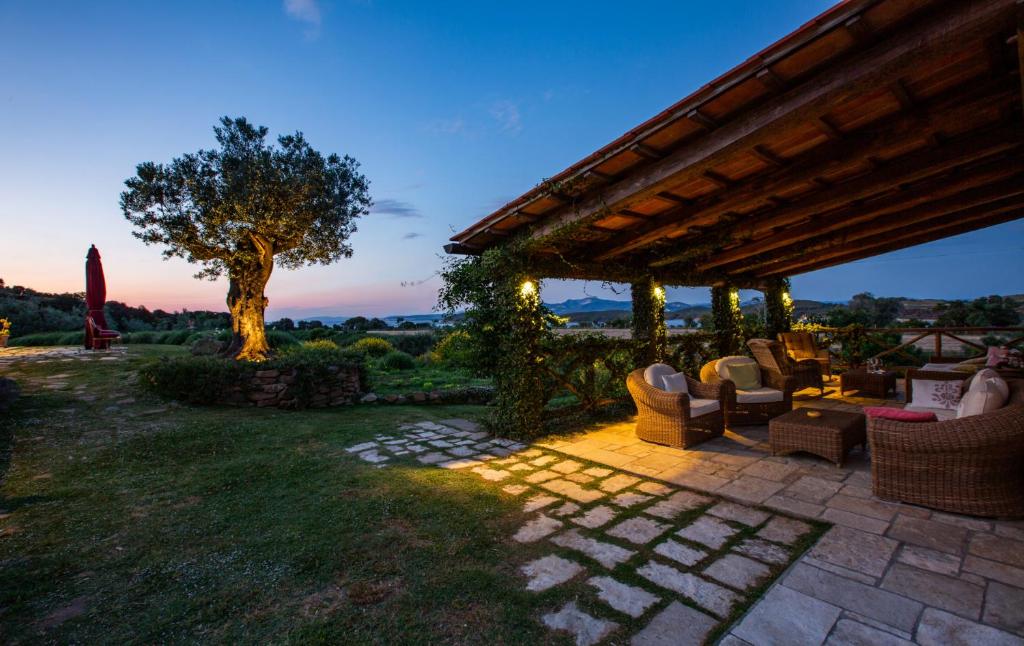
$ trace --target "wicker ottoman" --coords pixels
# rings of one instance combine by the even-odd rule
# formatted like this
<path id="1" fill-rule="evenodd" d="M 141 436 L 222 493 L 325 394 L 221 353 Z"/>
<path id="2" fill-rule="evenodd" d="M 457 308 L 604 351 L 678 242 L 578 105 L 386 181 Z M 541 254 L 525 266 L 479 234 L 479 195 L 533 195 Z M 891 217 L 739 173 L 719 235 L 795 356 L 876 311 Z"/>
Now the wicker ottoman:
<path id="1" fill-rule="evenodd" d="M 801 408 L 793 410 L 770 420 L 769 425 L 771 455 L 782 455 L 798 451 L 804 451 L 826 458 L 841 467 L 849 450 L 856 445 L 866 446 L 866 417 L 862 414 L 820 409 Z M 822 414 L 818 417 L 810 417 L 807 413 L 810 409 Z"/>

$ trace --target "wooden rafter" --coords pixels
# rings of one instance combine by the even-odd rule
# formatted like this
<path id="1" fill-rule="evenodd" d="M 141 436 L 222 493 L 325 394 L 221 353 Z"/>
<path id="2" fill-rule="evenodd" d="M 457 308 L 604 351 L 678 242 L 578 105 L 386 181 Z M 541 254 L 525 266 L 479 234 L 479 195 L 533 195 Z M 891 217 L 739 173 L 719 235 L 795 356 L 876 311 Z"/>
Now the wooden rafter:
<path id="1" fill-rule="evenodd" d="M 819 146 L 788 162 L 779 160 L 775 167 L 734 187 L 726 193 L 720 193 L 651 218 L 647 225 L 630 232 L 629 239 L 621 242 L 613 241 L 605 247 L 592 250 L 596 260 L 605 260 L 652 245 L 689 227 L 714 224 L 720 216 L 731 211 L 749 211 L 760 201 L 765 202 L 772 196 L 813 180 L 824 173 L 831 173 L 858 163 L 882 145 L 909 145 L 930 133 L 953 124 L 976 119 L 979 110 L 992 101 L 994 84 L 988 79 L 967 89 L 945 95 L 929 103 L 930 109 L 901 113 L 881 123 L 871 125 L 842 141 Z"/>

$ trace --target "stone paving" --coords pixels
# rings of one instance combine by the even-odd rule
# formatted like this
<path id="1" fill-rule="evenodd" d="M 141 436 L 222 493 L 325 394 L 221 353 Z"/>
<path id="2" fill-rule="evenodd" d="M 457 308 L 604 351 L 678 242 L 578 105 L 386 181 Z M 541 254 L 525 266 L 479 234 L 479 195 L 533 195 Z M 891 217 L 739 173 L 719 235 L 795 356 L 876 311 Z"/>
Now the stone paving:
<path id="1" fill-rule="evenodd" d="M 78 360 L 118 360 L 125 356 L 126 346 L 120 345 L 107 350 L 92 351 L 78 346 L 7 347 L 0 348 L 0 367 L 4 367 L 19 363 L 50 362 L 70 362 Z"/>
<path id="2" fill-rule="evenodd" d="M 701 643 L 720 634 L 814 539 L 825 525 L 798 521 L 785 512 L 774 512 L 696 492 L 544 448 L 491 437 L 471 422 L 458 419 L 410 424 L 347 448 L 348 453 L 378 468 L 408 463 L 472 474 L 519 501 L 525 519 L 510 538 L 532 556 L 539 548 L 541 557 L 522 556 L 520 585 L 531 593 L 544 594 L 563 588 L 567 592 L 536 618 L 552 631 L 566 633 L 580 646 L 606 641 L 644 645 Z"/>
<path id="3" fill-rule="evenodd" d="M 1024 644 L 1024 521 L 991 520 L 943 513 L 915 506 L 883 501 L 872 496 L 869 455 L 855 447 L 842 469 L 812 455 L 770 456 L 767 426 L 737 427 L 721 437 L 685 451 L 638 441 L 632 420 L 600 427 L 584 434 L 542 442 L 541 447 L 606 465 L 637 476 L 643 476 L 742 503 L 735 509 L 718 504 L 680 535 L 710 549 L 738 522 L 756 523 L 759 517 L 741 514 L 774 512 L 831 523 L 833 527 L 770 588 L 764 597 L 732 627 L 722 644 Z M 710 580 L 741 590 L 746 571 L 753 577 L 758 570 L 738 558 L 766 564 L 782 562 L 788 555 L 774 551 L 800 532 L 801 525 L 780 514 L 763 525 L 755 538 L 732 544 L 734 554 L 701 570 Z M 823 399 L 801 393 L 794 405 L 860 411 L 863 405 L 902 405 L 897 402 L 838 396 L 837 379 Z M 723 529 L 714 519 L 733 521 Z M 696 558 L 680 551 L 680 559 Z"/>

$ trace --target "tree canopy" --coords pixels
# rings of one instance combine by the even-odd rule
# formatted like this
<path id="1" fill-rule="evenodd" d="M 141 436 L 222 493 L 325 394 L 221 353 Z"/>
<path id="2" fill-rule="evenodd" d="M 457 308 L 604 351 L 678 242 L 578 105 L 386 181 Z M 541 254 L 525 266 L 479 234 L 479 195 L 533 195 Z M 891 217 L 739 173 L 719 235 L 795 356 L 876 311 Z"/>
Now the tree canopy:
<path id="1" fill-rule="evenodd" d="M 147 162 L 138 165 L 136 176 L 126 180 L 127 190 L 121 194 L 121 207 L 127 220 L 137 227 L 133 234 L 147 244 L 163 245 L 165 258 L 179 257 L 202 266 L 196 277 L 214 279 L 227 274 L 230 282 L 228 300 L 235 337 L 230 350 L 240 358 L 261 360 L 268 350 L 263 331 L 263 312 L 267 304 L 263 291 L 275 263 L 290 270 L 308 264 L 329 264 L 353 254 L 348 239 L 356 229 L 355 219 L 368 213 L 372 203 L 367 179 L 359 172 L 359 163 L 349 156 L 323 155 L 309 146 L 301 132 L 278 137 L 276 146 L 267 144 L 268 128 L 251 125 L 245 118 L 223 118 L 214 130 L 219 148 L 184 155 L 166 164 Z"/>

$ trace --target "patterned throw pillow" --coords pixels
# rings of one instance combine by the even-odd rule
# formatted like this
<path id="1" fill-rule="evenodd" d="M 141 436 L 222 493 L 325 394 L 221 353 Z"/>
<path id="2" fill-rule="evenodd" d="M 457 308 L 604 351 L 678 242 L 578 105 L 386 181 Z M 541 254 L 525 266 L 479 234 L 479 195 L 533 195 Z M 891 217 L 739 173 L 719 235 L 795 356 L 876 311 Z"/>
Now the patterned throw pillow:
<path id="1" fill-rule="evenodd" d="M 962 396 L 963 382 L 958 380 L 913 380 L 912 401 L 917 406 L 954 410 L 958 407 Z"/>

